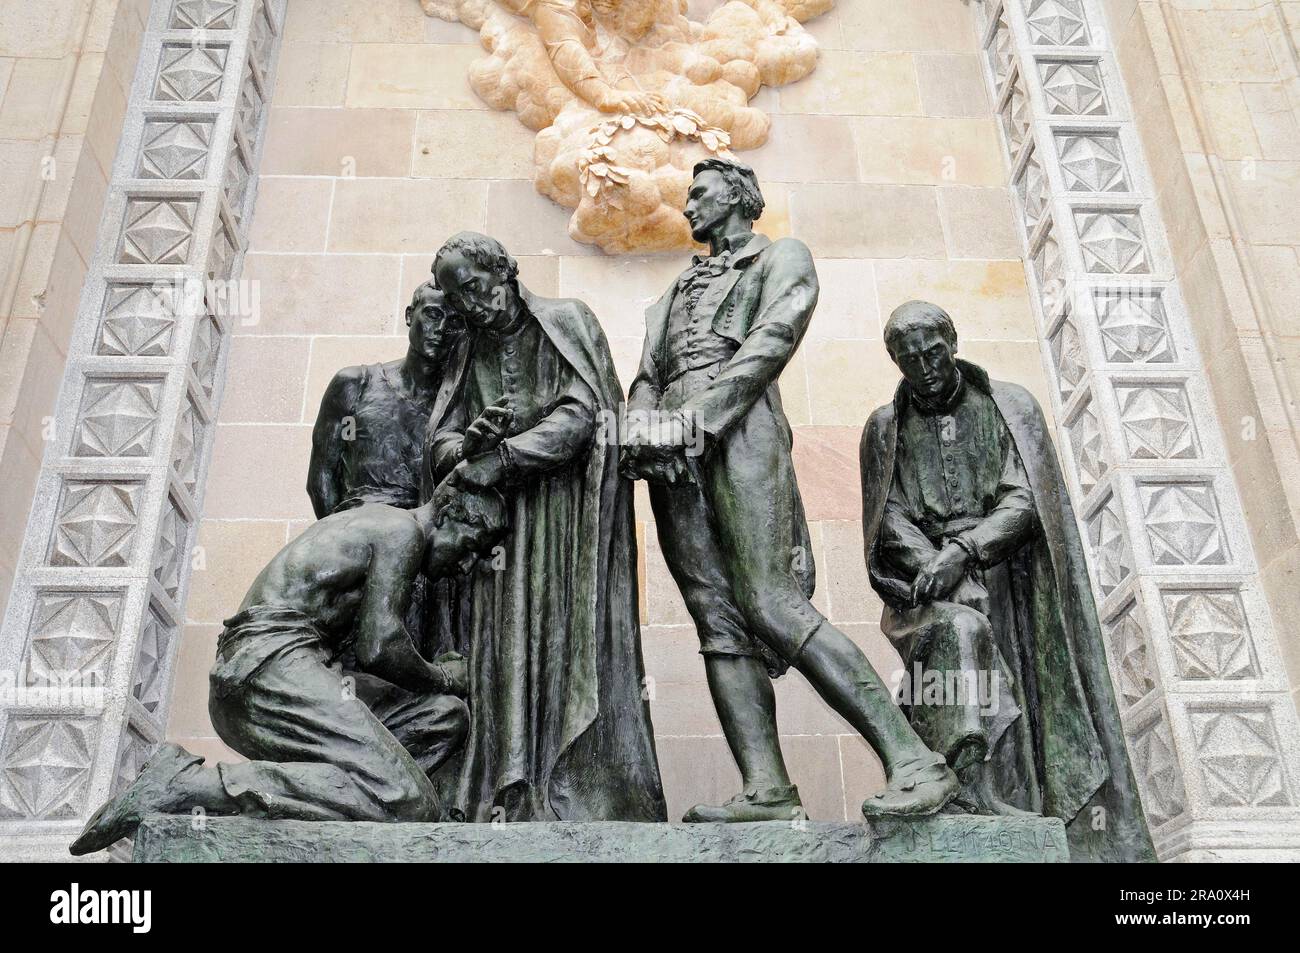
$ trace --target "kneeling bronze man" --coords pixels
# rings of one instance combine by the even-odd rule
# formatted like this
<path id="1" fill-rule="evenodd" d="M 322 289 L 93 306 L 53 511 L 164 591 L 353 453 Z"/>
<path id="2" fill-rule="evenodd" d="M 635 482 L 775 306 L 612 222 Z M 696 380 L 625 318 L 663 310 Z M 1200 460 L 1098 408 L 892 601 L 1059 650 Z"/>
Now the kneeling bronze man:
<path id="1" fill-rule="evenodd" d="M 449 655 L 430 662 L 420 655 L 403 623 L 419 573 L 435 580 L 493 544 L 507 529 L 505 503 L 495 491 L 458 494 L 436 513 L 431 503 L 411 511 L 372 502 L 325 517 L 280 551 L 255 580 L 237 614 L 225 622 L 210 680 L 209 712 L 219 737 L 250 762 L 203 767 L 203 759 L 172 743 L 162 745 L 133 784 L 101 807 L 69 850 L 74 854 L 91 853 L 133 833 L 146 813 L 189 813 L 197 808 L 215 815 L 239 814 L 268 819 L 399 821 L 436 821 L 440 808 L 429 776 L 465 742 L 469 718 L 465 695 L 465 660 Z M 341 657 L 355 658 L 355 674 L 338 664 Z"/>

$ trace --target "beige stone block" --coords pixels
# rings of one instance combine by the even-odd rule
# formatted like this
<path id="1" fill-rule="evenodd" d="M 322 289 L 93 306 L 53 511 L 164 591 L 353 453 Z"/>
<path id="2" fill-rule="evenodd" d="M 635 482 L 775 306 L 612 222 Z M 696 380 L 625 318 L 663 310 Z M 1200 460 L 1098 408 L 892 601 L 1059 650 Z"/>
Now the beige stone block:
<path id="1" fill-rule="evenodd" d="M 304 337 L 273 337 L 263 336 L 233 336 L 227 364 L 227 372 L 220 410 L 220 421 L 228 423 L 297 423 L 302 419 L 304 390 L 311 339 Z"/>
<path id="2" fill-rule="evenodd" d="M 851 520 L 826 521 L 822 525 L 825 556 L 818 573 L 828 591 L 831 620 L 837 623 L 879 623 L 883 605 L 870 586 L 864 558 L 863 530 L 860 518 Z M 860 494 L 860 484 L 854 488 Z"/>
<path id="3" fill-rule="evenodd" d="M 175 660 L 174 690 L 168 713 L 168 737 L 202 737 L 215 735 L 208 711 L 209 686 L 208 675 L 215 661 L 217 640 L 222 629 L 220 624 L 204 625 L 188 624 L 183 628 Z M 233 614 L 233 607 L 227 614 Z"/>
<path id="4" fill-rule="evenodd" d="M 806 21 L 802 24 L 804 28 L 816 41 L 820 50 L 839 50 L 847 48 L 841 24 L 841 9 L 833 7 L 822 14 Z"/>
<path id="5" fill-rule="evenodd" d="M 1224 165 L 1238 205 L 1243 230 L 1252 241 L 1267 244 L 1300 244 L 1300 219 L 1294 212 L 1300 205 L 1300 162 L 1263 161 L 1259 162 L 1231 162 Z"/>
<path id="6" fill-rule="evenodd" d="M 994 120 L 987 119 L 882 117 L 866 117 L 854 119 L 853 132 L 857 147 L 859 178 L 865 182 L 901 184 L 1003 186 L 1006 180 L 1006 170 Z"/>
<path id="7" fill-rule="evenodd" d="M 253 581 L 284 546 L 286 541 L 286 522 L 278 520 L 223 520 L 203 519 L 200 524 L 188 597 L 185 609 L 187 623 L 219 624 L 237 611 Z M 301 473 L 280 473 L 281 481 L 291 484 L 305 499 L 306 467 Z"/>
<path id="8" fill-rule="evenodd" d="M 12 317 L 38 318 L 43 310 L 50 274 L 60 236 L 60 226 L 56 223 L 38 223 L 30 232 L 25 254 L 21 261 L 15 261 L 12 266 L 20 269 L 12 307 Z"/>
<path id="9" fill-rule="evenodd" d="M 1300 617 L 1300 571 L 1300 547 L 1275 560 L 1261 572 L 1261 582 L 1267 597 L 1274 622 L 1274 631 L 1278 649 L 1288 676 L 1289 686 L 1300 686 L 1300 632 L 1292 625 L 1278 624 L 1277 620 L 1288 620 Z M 1293 687 L 1292 700 L 1300 700 Z"/>
<path id="10" fill-rule="evenodd" d="M 5 95 L 0 107 L 0 140 L 16 139 L 35 140 L 52 133 L 57 129 L 61 104 L 57 100 L 65 72 L 75 67 L 73 58 L 55 59 L 20 58 L 14 61 Z"/>
<path id="11" fill-rule="evenodd" d="M 1277 78 L 1277 66 L 1271 53 L 1261 17 L 1253 11 L 1211 10 L 1180 10 L 1177 15 L 1177 21 L 1184 34 L 1184 44 L 1193 51 L 1193 68 L 1200 79 L 1207 80 L 1270 82 Z"/>
<path id="12" fill-rule="evenodd" d="M 32 204 L 42 187 L 42 159 L 48 155 L 49 148 L 47 143 L 25 140 L 0 141 L 0 227 L 13 228 L 31 220 Z"/>
<path id="13" fill-rule="evenodd" d="M 806 516 L 810 522 L 833 521 L 859 521 L 861 515 L 859 447 L 863 425 L 834 427 L 804 425 L 792 422 L 794 429 L 793 455 L 798 485 Z M 873 408 L 862 408 L 861 413 L 863 424 Z M 824 578 L 817 589 L 821 593 L 827 592 Z"/>
<path id="14" fill-rule="evenodd" d="M 740 791 L 740 777 L 723 737 L 667 737 L 661 734 L 655 738 L 669 821 L 680 821 L 685 812 L 698 803 L 721 804 Z"/>
<path id="15" fill-rule="evenodd" d="M 1300 131 L 1295 110 L 1292 106 L 1285 87 L 1279 83 L 1269 84 L 1247 84 L 1240 89 L 1249 111 L 1254 131 L 1260 145 L 1260 155 L 1266 159 L 1300 160 Z"/>
<path id="16" fill-rule="evenodd" d="M 880 322 L 873 262 L 867 259 L 839 258 L 826 258 L 815 262 L 820 286 L 817 307 L 807 333 L 807 340 L 820 340 L 841 338 L 875 340 L 879 338 Z"/>
<path id="17" fill-rule="evenodd" d="M 1028 389 L 1041 406 L 1050 424 L 1054 417 L 1050 396 L 1051 392 L 1042 363 L 1042 353 L 1038 341 L 991 341 L 972 340 L 963 342 L 961 348 L 962 356 L 985 369 L 993 379 L 1016 383 Z"/>
<path id="18" fill-rule="evenodd" d="M 878 261 L 875 267 L 882 325 L 896 307 L 909 300 L 926 300 L 941 306 L 951 314 L 961 340 L 983 339 L 1033 341 L 1037 338 L 1036 324 L 1028 300 L 1023 263 L 1019 259 L 992 261 Z"/>
<path id="19" fill-rule="evenodd" d="M 901 4 L 887 0 L 850 0 L 839 8 L 846 47 L 857 50 L 953 51 L 968 52 L 977 49 L 977 33 L 972 15 L 972 5 L 950 2 Z"/>
<path id="20" fill-rule="evenodd" d="M 1160 213 L 1164 221 L 1173 225 L 1165 230 L 1175 263 L 1190 261 L 1207 241 L 1206 229 L 1201 218 L 1201 203 L 1189 176 L 1183 175 L 1158 195 Z"/>
<path id="21" fill-rule="evenodd" d="M 75 172 L 70 176 L 63 172 L 63 177 L 72 179 L 70 183 L 62 183 L 69 188 L 68 202 L 62 218 L 64 234 L 76 249 L 83 260 L 89 262 L 93 257 L 108 188 L 107 180 L 92 150 L 88 148 L 80 148 L 75 163 Z"/>
<path id="22" fill-rule="evenodd" d="M 60 135 L 78 135 L 86 132 L 92 110 L 97 101 L 103 103 L 103 98 L 99 97 L 98 90 L 101 81 L 117 85 L 111 73 L 105 76 L 106 56 L 102 53 L 84 53 L 77 61 L 72 83 L 59 129 Z"/>
<path id="23" fill-rule="evenodd" d="M 1258 158 L 1262 156 L 1251 115 L 1242 92 L 1242 84 L 1235 82 L 1206 82 L 1198 84 L 1198 91 L 1203 107 L 1203 115 L 1208 124 L 1214 150 L 1222 159 L 1238 159 L 1249 156 Z"/>
<path id="24" fill-rule="evenodd" d="M 1206 246 L 1190 262 L 1183 265 L 1180 275 L 1180 286 L 1187 306 L 1188 318 L 1201 353 L 1212 355 L 1236 346 L 1238 328 L 1228 301 L 1212 249 Z M 1249 311 L 1250 320 L 1254 319 L 1253 311 Z"/>
<path id="25" fill-rule="evenodd" d="M 1276 326 L 1282 327 L 1293 313 L 1300 298 L 1300 257 L 1296 248 L 1288 245 L 1270 246 L 1257 244 L 1249 247 L 1248 255 L 1254 264 L 1254 270 Z"/>
<path id="26" fill-rule="evenodd" d="M 959 188 L 939 188 L 938 200 L 949 256 L 954 259 L 1006 259 L 1019 257 L 1022 245 L 1009 192 L 1002 188 Z"/>
<path id="27" fill-rule="evenodd" d="M 645 336 L 606 335 L 622 393 L 625 397 L 639 369 Z"/>
<path id="28" fill-rule="evenodd" d="M 645 333 L 645 312 L 663 296 L 690 262 L 689 257 L 681 253 L 646 256 L 598 256 L 564 257 L 559 259 L 559 293 L 562 297 L 583 300 L 595 312 L 607 334 L 628 335 L 643 338 Z"/>
<path id="29" fill-rule="evenodd" d="M 61 57 L 72 50 L 74 41 L 73 28 L 84 4 L 78 0 L 43 0 L 39 3 L 20 2 L 20 0 L 7 0 L 0 4 L 0 55 L 51 59 Z"/>
<path id="30" fill-rule="evenodd" d="M 122 90 L 129 89 L 132 81 L 144 32 L 147 15 L 146 4 L 137 0 L 129 0 L 118 5 L 118 14 L 114 18 L 106 50 L 108 71 L 116 81 L 117 86 Z"/>
<path id="31" fill-rule="evenodd" d="M 791 237 L 793 233 L 791 228 L 789 196 L 789 186 L 781 183 L 764 183 L 762 189 L 765 205 L 762 215 L 753 225 L 754 231 L 765 236 L 774 241 L 780 238 Z"/>
<path id="32" fill-rule="evenodd" d="M 527 179 L 533 174 L 533 141 L 536 134 L 522 125 L 514 114 L 505 112 L 463 109 L 441 109 L 421 112 L 418 119 L 412 175 L 416 177 L 482 179 Z"/>
<path id="33" fill-rule="evenodd" d="M 343 107 L 345 99 L 352 46 L 347 43 L 286 42 L 282 44 L 278 62 L 273 103 L 278 107 Z"/>
<path id="34" fill-rule="evenodd" d="M 791 114 L 797 113 L 896 116 L 921 114 L 921 106 L 914 62 L 911 54 L 895 52 L 868 53 L 824 50 L 820 54 L 816 70 L 808 77 L 779 91 L 781 112 Z"/>
<path id="35" fill-rule="evenodd" d="M 571 212 L 538 193 L 529 180 L 496 180 L 487 183 L 487 232 L 503 243 L 511 255 L 558 255 L 567 257 L 600 254 L 595 246 L 582 244 L 569 237 L 568 224 Z M 473 225 L 464 225 L 460 228 L 477 228 Z"/>
<path id="36" fill-rule="evenodd" d="M 260 310 L 258 323 L 236 325 L 235 334 L 385 334 L 392 325 L 400 276 L 400 259 L 395 255 L 278 255 L 251 253 L 246 257 L 242 279 L 257 282 L 260 295 Z"/>
<path id="37" fill-rule="evenodd" d="M 826 184 L 808 184 L 790 187 L 790 203 L 793 232 L 808 244 L 816 257 L 881 258 L 943 258 L 946 252 L 934 189 L 911 186 Z"/>
<path id="38" fill-rule="evenodd" d="M 204 516 L 213 519 L 243 519 L 266 520 L 310 519 L 314 515 L 305 488 L 311 441 L 311 425 L 218 424 L 204 503 Z"/>
<path id="39" fill-rule="evenodd" d="M 264 176 L 260 179 L 256 208 L 250 235 L 250 250 L 257 252 L 323 252 L 330 221 L 330 210 L 335 182 L 329 179 Z"/>
<path id="40" fill-rule="evenodd" d="M 832 341 L 807 341 L 804 346 L 807 361 L 812 423 L 818 426 L 862 427 L 871 410 L 891 399 L 898 375 L 882 343 L 873 341 L 836 340 Z"/>
<path id="41" fill-rule="evenodd" d="M 483 181 L 451 180 L 343 179 L 336 183 L 327 248 L 333 252 L 362 252 L 423 253 L 432 256 L 450 235 L 465 229 L 483 231 L 486 185 Z"/>
<path id="42" fill-rule="evenodd" d="M 78 252 L 67 233 L 59 236 L 49 274 L 42 297 L 39 321 L 59 351 L 66 354 L 78 313 L 78 307 L 87 269 Z"/>
<path id="43" fill-rule="evenodd" d="M 763 147 L 743 153 L 743 160 L 753 167 L 761 183 L 776 182 L 856 182 L 858 177 L 854 138 L 849 118 L 838 116 L 777 115 L 773 117 L 770 139 Z"/>
<path id="44" fill-rule="evenodd" d="M 0 458 L 0 554 L 11 567 L 16 565 L 23 545 L 40 463 L 40 455 L 10 431 L 4 443 L 3 454 Z"/>
<path id="45" fill-rule="evenodd" d="M 111 171 L 119 144 L 127 105 L 126 95 L 111 77 L 104 76 L 96 89 L 95 99 L 85 128 L 86 142 L 106 179 Z"/>
<path id="46" fill-rule="evenodd" d="M 366 44 L 406 43 L 420 44 L 424 37 L 425 16 L 418 3 L 404 0 L 330 0 L 326 4 L 294 2 L 289 4 L 285 22 L 284 34 L 287 42 L 316 42 Z"/>
<path id="47" fill-rule="evenodd" d="M 842 773 L 838 749 L 838 738 L 833 735 L 786 735 L 780 739 L 791 778 L 799 789 L 804 811 L 810 821 L 840 821 L 845 817 Z"/>
<path id="48" fill-rule="evenodd" d="M 7 425 L 12 422 L 14 411 L 19 398 L 22 379 L 25 372 L 28 356 L 38 323 L 33 319 L 13 319 L 6 323 L 3 335 L 0 339 L 0 423 Z"/>
<path id="49" fill-rule="evenodd" d="M 406 337 L 387 336 L 381 337 L 348 336 L 344 337 L 321 336 L 311 339 L 311 349 L 302 404 L 302 422 L 314 424 L 325 391 L 335 374 L 345 367 L 379 363 L 400 359 L 405 355 L 408 346 Z"/>
<path id="50" fill-rule="evenodd" d="M 21 388 L 14 411 L 8 445 L 12 445 L 16 436 L 37 456 L 44 453 L 46 439 L 52 439 L 67 447 L 71 442 L 71 435 L 55 428 L 52 423 L 58 391 L 65 368 L 65 357 L 51 339 L 46 328 L 38 324 L 32 336 L 31 346 L 28 350 Z"/>
<path id="51" fill-rule="evenodd" d="M 979 53 L 916 53 L 914 57 L 920 93 L 922 113 L 927 116 L 940 116 L 982 118 L 989 116 L 992 112 Z"/>
<path id="52" fill-rule="evenodd" d="M 353 46 L 349 71 L 346 104 L 351 107 L 387 107 L 422 109 L 484 109 L 485 105 L 470 88 L 468 77 L 470 64 L 485 54 L 475 43 L 451 46 L 375 44 Z"/>
<path id="53" fill-rule="evenodd" d="M 13 57 L 0 57 L 0 102 L 3 102 L 16 61 Z"/>
<path id="54" fill-rule="evenodd" d="M 263 175 L 388 176 L 406 176 L 410 171 L 416 116 L 409 111 L 385 109 L 307 109 L 272 108 L 268 125 L 266 146 L 261 170 Z"/>

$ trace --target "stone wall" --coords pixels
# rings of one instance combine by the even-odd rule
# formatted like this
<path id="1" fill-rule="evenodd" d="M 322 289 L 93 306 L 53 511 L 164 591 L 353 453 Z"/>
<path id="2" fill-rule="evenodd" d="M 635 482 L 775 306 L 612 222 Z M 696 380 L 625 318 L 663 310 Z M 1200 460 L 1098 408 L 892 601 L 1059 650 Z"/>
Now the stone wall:
<path id="1" fill-rule="evenodd" d="M 56 393 L 60 385 L 82 284 L 92 255 L 109 174 L 117 148 L 148 6 L 148 0 L 0 0 L 0 604 L 7 600 L 27 520 Z"/>
<path id="2" fill-rule="evenodd" d="M 196 751 L 222 759 L 235 757 L 215 738 L 206 714 L 207 676 L 221 619 L 232 613 L 263 563 L 312 518 L 304 487 L 312 421 L 328 377 L 341 366 L 398 357 L 404 352 L 402 310 L 445 237 L 459 229 L 487 230 L 520 258 L 523 281 L 541 294 L 579 297 L 593 306 L 609 337 L 624 387 L 631 381 L 644 334 L 643 313 L 687 262 L 684 255 L 611 258 L 566 237 L 567 212 L 535 193 L 530 182 L 532 134 L 511 115 L 486 109 L 469 88 L 466 69 L 479 52 L 472 30 L 424 17 L 416 0 L 290 0 L 245 277 L 256 280 L 261 309 L 256 323 L 235 326 L 176 674 L 168 735 Z M 818 572 L 817 606 L 860 642 L 882 671 L 899 664 L 878 630 L 880 605 L 865 583 L 856 444 L 869 411 L 890 398 L 897 376 L 880 343 L 881 319 L 908 297 L 926 297 L 947 307 L 958 321 L 963 353 L 999 377 L 1023 382 L 1051 408 L 994 116 L 984 87 L 972 11 L 959 0 L 845 0 L 809 25 L 823 50 L 815 73 L 794 86 L 760 92 L 755 102 L 774 116 L 768 145 L 741 156 L 757 168 L 769 204 L 759 230 L 804 239 L 817 258 L 823 296 L 808 336 L 780 383 L 793 426 L 798 474 L 812 526 Z M 638 496 L 644 650 L 655 693 L 652 710 L 671 814 L 736 793 L 737 777 L 708 697 L 694 631 L 662 561 L 644 494 Z M 814 820 L 853 819 L 861 799 L 883 782 L 877 760 L 795 673 L 777 682 L 780 726 L 791 770 Z"/>
<path id="3" fill-rule="evenodd" d="M 1300 329 L 1294 314 L 1300 291 L 1300 125 L 1300 3 L 1271 0 L 1110 0 L 1107 4 L 1117 57 L 1133 94 L 1134 115 L 1173 241 L 1171 245 L 1223 425 L 1225 447 L 1235 475 L 1264 586 L 1273 610 L 1279 648 L 1287 668 L 1293 700 L 1300 701 L 1300 629 L 1285 621 L 1300 617 L 1300 543 L 1296 530 L 1300 509 L 1297 390 L 1300 386 Z"/>

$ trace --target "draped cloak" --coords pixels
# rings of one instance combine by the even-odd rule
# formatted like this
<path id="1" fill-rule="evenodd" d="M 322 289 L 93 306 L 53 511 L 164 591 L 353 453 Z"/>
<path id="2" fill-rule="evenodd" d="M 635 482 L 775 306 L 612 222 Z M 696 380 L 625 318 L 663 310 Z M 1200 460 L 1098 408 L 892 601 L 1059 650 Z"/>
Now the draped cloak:
<path id="1" fill-rule="evenodd" d="M 511 527 L 501 568 L 484 559 L 473 572 L 469 646 L 458 646 L 470 658 L 471 728 L 456 786 L 454 814 L 474 820 L 578 820 L 664 821 L 666 813 L 644 686 L 638 612 L 632 484 L 618 474 L 618 443 L 603 436 L 600 425 L 616 419 L 623 396 L 604 334 L 594 315 L 582 302 L 535 297 L 521 285 L 518 291 L 549 345 L 595 397 L 598 419 L 590 446 L 564 465 L 503 487 L 510 501 Z M 485 344 L 481 331 L 459 345 L 429 421 L 423 493 L 426 500 L 456 461 L 457 432 L 449 417 L 472 421 L 481 410 L 468 384 L 475 348 Z M 538 379 L 533 399 L 544 408 L 562 398 L 564 381 Z"/>
<path id="2" fill-rule="evenodd" d="M 1010 559 L 1012 597 L 1028 618 L 1024 630 L 1022 686 L 1027 701 L 1035 765 L 1044 815 L 1064 818 L 1072 859 L 1104 861 L 1154 861 L 1155 857 L 1126 750 L 1079 532 L 1045 419 L 1035 399 L 1021 386 L 992 380 L 978 367 L 960 359 L 957 366 L 966 381 L 991 396 L 1013 439 L 1029 479 L 1039 530 Z M 908 603 L 911 580 L 896 576 L 879 551 L 880 526 L 894 474 L 899 420 L 908 399 L 907 385 L 901 382 L 893 402 L 875 410 L 865 427 L 860 448 L 865 552 L 872 587 L 888 605 L 903 609 Z"/>

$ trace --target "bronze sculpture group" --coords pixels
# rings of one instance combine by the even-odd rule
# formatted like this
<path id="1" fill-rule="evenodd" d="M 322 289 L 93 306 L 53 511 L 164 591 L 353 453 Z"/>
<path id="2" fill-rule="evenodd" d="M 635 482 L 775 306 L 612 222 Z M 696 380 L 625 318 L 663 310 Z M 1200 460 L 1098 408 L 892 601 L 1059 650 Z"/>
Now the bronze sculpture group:
<path id="1" fill-rule="evenodd" d="M 308 488 L 319 521 L 283 549 L 260 574 L 220 637 L 209 706 L 217 733 L 249 762 L 216 766 L 165 743 L 134 782 L 93 816 L 72 852 L 94 852 L 131 833 L 149 811 L 315 820 L 666 821 L 639 644 L 632 481 L 646 479 L 661 547 L 698 632 L 710 691 L 743 788 L 726 804 L 693 806 L 685 822 L 793 821 L 803 814 L 778 741 L 772 679 L 792 666 L 880 755 L 888 784 L 861 806 L 865 818 L 921 816 L 943 811 L 1063 817 L 1075 859 L 1154 859 L 1125 750 L 1075 519 L 1042 413 L 1028 392 L 957 358 L 957 334 L 946 312 L 922 301 L 900 305 L 884 328 L 885 346 L 903 375 L 893 402 L 871 413 L 860 447 L 866 570 L 884 605 L 881 627 L 911 670 L 990 676 L 994 696 L 937 698 L 913 690 L 896 700 L 860 649 L 812 606 L 813 561 L 776 380 L 801 343 L 818 302 L 814 258 L 798 239 L 770 241 L 751 230 L 764 202 L 752 169 L 717 157 L 697 164 L 684 214 L 696 241 L 707 246 L 647 313 L 646 345 L 626 402 L 599 321 L 581 301 L 540 298 L 519 282 L 515 260 L 491 237 L 466 232 L 447 240 L 407 311 L 411 343 L 405 360 L 342 370 L 328 386 L 315 429 Z"/>

